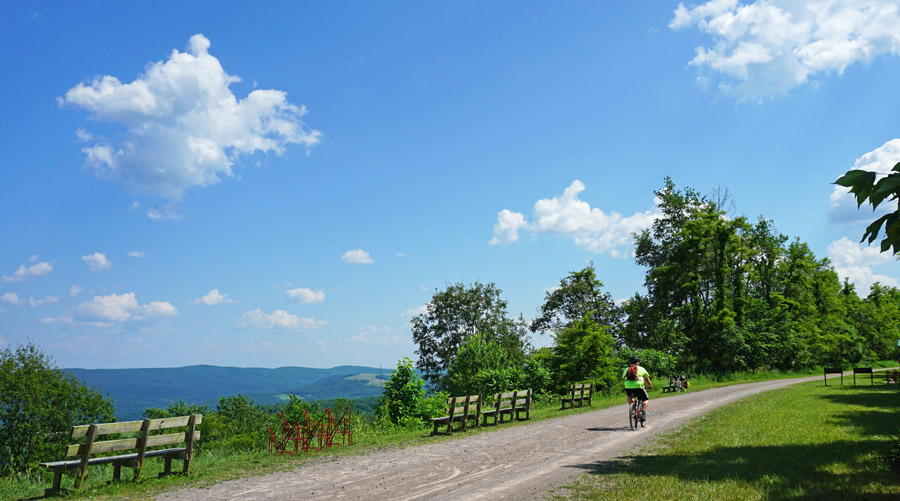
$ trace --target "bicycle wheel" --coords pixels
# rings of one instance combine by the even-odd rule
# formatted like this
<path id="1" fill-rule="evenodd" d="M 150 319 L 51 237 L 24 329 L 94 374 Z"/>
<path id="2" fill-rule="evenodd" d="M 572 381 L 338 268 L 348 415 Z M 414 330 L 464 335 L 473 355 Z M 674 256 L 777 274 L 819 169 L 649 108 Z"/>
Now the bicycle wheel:
<path id="1" fill-rule="evenodd" d="M 638 426 L 639 420 L 636 414 L 637 404 L 635 400 L 629 407 L 629 422 L 631 430 L 636 430 Z"/>

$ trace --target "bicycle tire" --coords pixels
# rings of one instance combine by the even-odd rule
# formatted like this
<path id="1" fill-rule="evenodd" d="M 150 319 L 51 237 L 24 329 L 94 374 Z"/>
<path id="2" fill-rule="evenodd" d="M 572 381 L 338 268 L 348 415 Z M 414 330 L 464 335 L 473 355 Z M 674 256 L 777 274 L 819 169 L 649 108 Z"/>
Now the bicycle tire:
<path id="1" fill-rule="evenodd" d="M 638 427 L 639 418 L 636 415 L 636 402 L 629 405 L 629 422 L 631 430 L 636 430 Z"/>

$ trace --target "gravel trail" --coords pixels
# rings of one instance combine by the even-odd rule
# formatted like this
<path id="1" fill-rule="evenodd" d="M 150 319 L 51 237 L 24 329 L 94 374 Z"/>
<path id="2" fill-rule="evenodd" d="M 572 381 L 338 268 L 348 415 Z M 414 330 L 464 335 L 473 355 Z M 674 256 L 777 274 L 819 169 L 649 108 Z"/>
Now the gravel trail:
<path id="1" fill-rule="evenodd" d="M 556 418 L 516 427 L 500 426 L 494 431 L 423 445 L 345 457 L 305 466 L 292 471 L 224 482 L 205 488 L 192 488 L 164 493 L 158 499 L 228 499 L 239 500 L 270 499 L 375 499 L 406 500 L 429 499 L 543 499 L 553 484 L 560 484 L 588 471 L 603 467 L 605 463 L 626 454 L 631 448 L 710 410 L 753 394 L 805 381 L 815 380 L 822 376 L 743 384 L 687 393 L 664 399 L 652 397 L 647 427 L 635 432 L 628 428 L 625 403 L 611 408 Z"/>

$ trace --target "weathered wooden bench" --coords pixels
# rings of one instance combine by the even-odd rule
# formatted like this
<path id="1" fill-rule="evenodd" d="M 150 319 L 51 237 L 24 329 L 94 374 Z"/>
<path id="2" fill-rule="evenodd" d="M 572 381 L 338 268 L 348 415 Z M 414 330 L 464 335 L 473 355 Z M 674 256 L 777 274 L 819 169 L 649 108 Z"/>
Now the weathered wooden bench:
<path id="1" fill-rule="evenodd" d="M 466 431 L 469 420 L 473 420 L 476 428 L 481 420 L 481 399 L 479 395 L 470 395 L 466 396 L 450 397 L 447 402 L 447 409 L 444 416 L 432 418 L 433 428 L 432 435 L 437 434 L 440 426 L 447 426 L 447 433 L 452 435 L 454 423 L 461 423 L 460 427 L 458 431 Z"/>
<path id="2" fill-rule="evenodd" d="M 134 468 L 134 481 L 139 481 L 145 459 L 152 457 L 160 457 L 164 459 L 164 471 L 160 473 L 159 477 L 177 473 L 188 474 L 191 460 L 194 441 L 199 439 L 200 433 L 197 427 L 202 421 L 202 415 L 187 416 L 136 421 L 95 424 L 74 426 L 71 438 L 85 438 L 84 443 L 69 445 L 64 457 L 78 456 L 79 459 L 43 463 L 39 465 L 54 471 L 53 486 L 45 490 L 45 496 L 55 495 L 61 491 L 60 487 L 62 474 L 75 469 L 75 488 L 80 489 L 91 465 L 110 464 L 114 465 L 113 480 L 120 480 L 122 467 Z M 137 437 L 98 441 L 99 436 L 140 433 Z M 187 427 L 187 431 L 161 434 L 151 434 L 152 431 L 168 429 L 178 427 Z M 183 461 L 182 472 L 171 472 L 171 462 L 174 459 Z M 92 455 L 127 450 L 136 450 L 132 453 L 110 456 L 92 457 Z M 160 449 L 149 449 L 153 447 L 170 445 L 184 443 L 184 447 Z"/>
<path id="3" fill-rule="evenodd" d="M 569 390 L 566 397 L 561 398 L 562 409 L 566 409 L 566 405 L 568 402 L 570 408 L 577 407 L 581 407 L 586 401 L 589 406 L 592 402 L 593 390 L 593 383 L 578 383 L 570 385 Z"/>
<path id="4" fill-rule="evenodd" d="M 518 390 L 511 392 L 496 393 L 492 397 L 493 406 L 483 408 L 481 414 L 483 418 L 483 424 L 488 426 L 488 419 L 493 418 L 492 425 L 503 424 L 503 416 L 509 416 L 510 421 L 514 419 L 521 420 L 520 413 L 525 412 L 525 419 L 530 419 L 531 395 L 531 389 L 527 390 Z"/>

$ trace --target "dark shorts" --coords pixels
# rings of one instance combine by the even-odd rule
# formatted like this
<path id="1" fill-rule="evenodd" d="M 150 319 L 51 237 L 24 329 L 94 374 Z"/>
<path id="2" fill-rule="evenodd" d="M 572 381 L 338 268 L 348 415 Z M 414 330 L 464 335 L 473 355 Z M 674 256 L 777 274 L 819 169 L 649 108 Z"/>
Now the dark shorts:
<path id="1" fill-rule="evenodd" d="M 625 388 L 626 394 L 633 398 L 637 398 L 641 400 L 649 401 L 649 397 L 645 389 L 637 388 L 639 389 L 633 389 Z"/>

